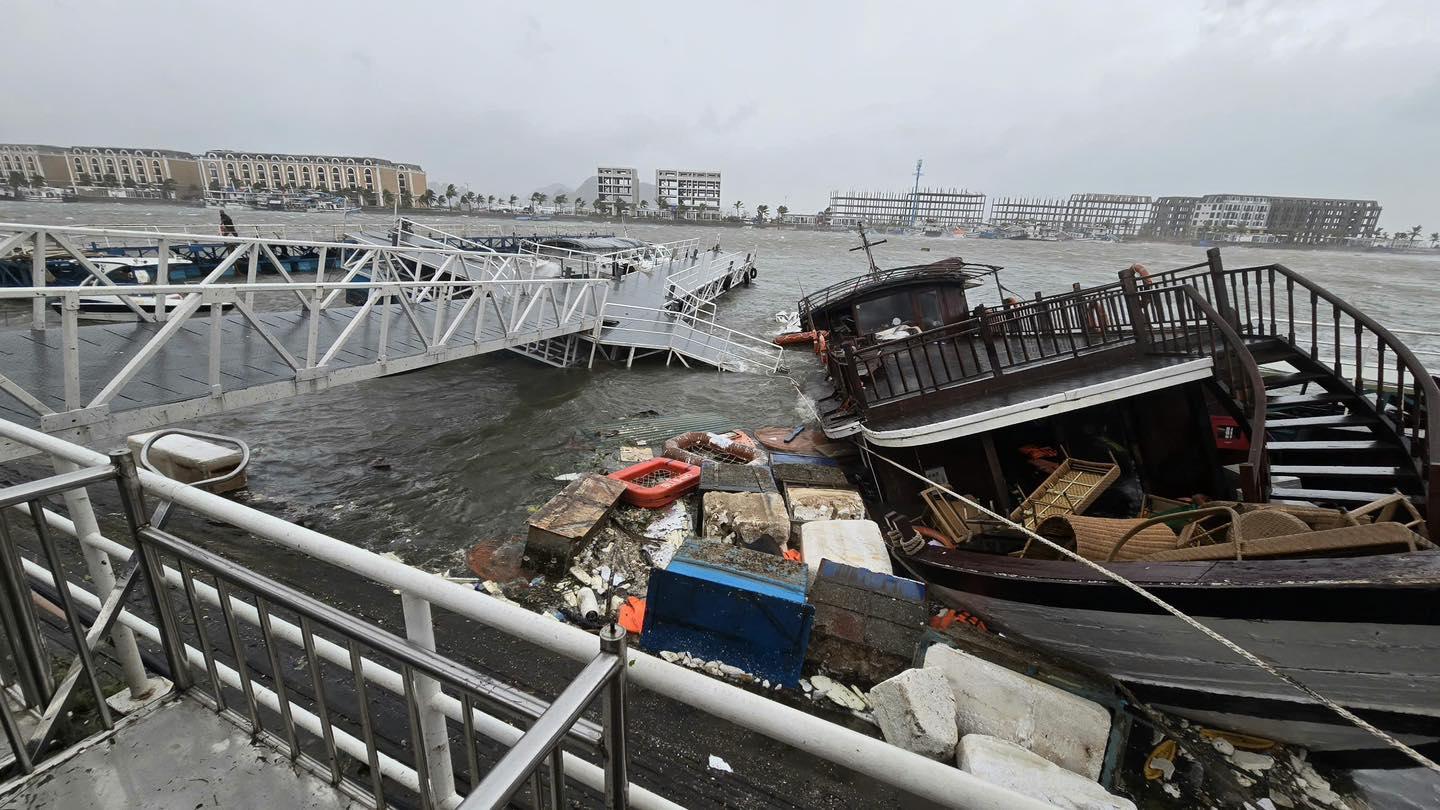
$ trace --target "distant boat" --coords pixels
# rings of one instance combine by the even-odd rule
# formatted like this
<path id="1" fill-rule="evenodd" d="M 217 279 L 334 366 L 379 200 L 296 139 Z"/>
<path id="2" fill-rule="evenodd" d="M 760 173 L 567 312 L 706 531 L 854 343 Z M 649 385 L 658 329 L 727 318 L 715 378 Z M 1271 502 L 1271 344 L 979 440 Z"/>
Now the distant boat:
<path id="1" fill-rule="evenodd" d="M 57 203 L 65 202 L 65 192 L 61 189 L 50 187 L 44 187 L 36 189 L 28 189 L 24 194 L 24 200 L 27 202 L 34 202 Z"/>
<path id="2" fill-rule="evenodd" d="M 151 294 L 80 295 L 78 318 L 87 321 L 120 322 L 134 322 L 141 319 L 126 301 L 147 312 L 154 312 L 157 298 Z M 150 284 L 158 267 L 158 259 L 153 257 L 92 257 L 88 260 L 121 290 L 128 286 Z M 164 295 L 163 307 L 166 313 L 174 312 L 182 303 L 185 296 L 173 293 Z M 104 286 L 95 276 L 87 276 L 77 286 L 99 290 Z M 178 269 L 192 264 L 188 259 L 171 258 L 167 265 Z M 63 311 L 62 298 L 50 301 L 50 307 L 57 312 Z M 212 310 L 216 305 L 210 304 L 201 307 Z M 228 309 L 231 304 L 221 304 L 220 309 Z"/>

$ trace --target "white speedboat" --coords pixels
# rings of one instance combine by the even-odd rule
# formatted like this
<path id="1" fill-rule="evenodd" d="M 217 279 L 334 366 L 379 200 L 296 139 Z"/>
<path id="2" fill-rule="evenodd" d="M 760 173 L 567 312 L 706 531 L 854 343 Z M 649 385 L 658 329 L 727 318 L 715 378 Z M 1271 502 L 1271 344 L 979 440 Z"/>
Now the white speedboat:
<path id="1" fill-rule="evenodd" d="M 104 294 L 88 295 L 79 296 L 79 319 L 90 321 L 117 322 L 133 322 L 141 320 L 130 304 L 146 312 L 155 312 L 156 296 L 152 294 Z M 151 257 L 93 257 L 88 260 L 121 290 L 129 286 L 150 284 L 155 277 L 159 259 Z M 163 295 L 163 306 L 166 313 L 172 312 L 180 306 L 186 296 L 176 293 Z M 88 276 L 77 286 L 98 289 L 107 286 L 93 276 Z M 180 268 L 192 264 L 188 259 L 171 258 L 168 263 L 171 268 Z M 63 311 L 62 299 L 50 301 L 50 307 L 58 312 Z M 211 310 L 216 305 L 204 305 L 201 310 Z M 225 304 L 220 307 L 226 310 L 231 305 Z"/>

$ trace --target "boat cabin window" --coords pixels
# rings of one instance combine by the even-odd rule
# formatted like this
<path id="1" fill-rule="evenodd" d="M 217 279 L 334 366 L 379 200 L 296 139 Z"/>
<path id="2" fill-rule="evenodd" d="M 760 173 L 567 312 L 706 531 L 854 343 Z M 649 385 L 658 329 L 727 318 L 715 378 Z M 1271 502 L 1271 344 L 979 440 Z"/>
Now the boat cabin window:
<path id="1" fill-rule="evenodd" d="M 860 335 L 870 335 L 892 327 L 897 322 L 927 331 L 968 318 L 963 291 L 956 289 L 927 287 L 902 289 L 854 304 L 855 320 Z"/>

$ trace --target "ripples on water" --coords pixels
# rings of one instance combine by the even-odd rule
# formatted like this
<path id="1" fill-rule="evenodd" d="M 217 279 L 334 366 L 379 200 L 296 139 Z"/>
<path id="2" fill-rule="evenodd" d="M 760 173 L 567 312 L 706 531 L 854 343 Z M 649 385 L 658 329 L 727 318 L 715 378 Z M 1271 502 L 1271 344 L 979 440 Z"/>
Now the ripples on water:
<path id="1" fill-rule="evenodd" d="M 608 445 L 592 428 L 651 408 L 664 414 L 716 413 L 734 416 L 737 426 L 794 425 L 804 418 L 794 390 L 786 379 L 714 372 L 644 361 L 631 369 L 599 365 L 593 370 L 559 370 L 503 352 L 205 419 L 196 428 L 242 437 L 256 450 L 249 497 L 253 504 L 377 552 L 394 552 L 407 562 L 432 568 L 458 565 L 458 555 L 478 542 L 521 534 L 529 508 L 544 502 L 560 487 L 553 475 L 591 467 L 596 451 Z M 852 233 L 627 224 L 627 234 L 659 242 L 698 237 L 702 243 L 759 252 L 759 280 L 722 298 L 718 311 L 725 326 L 769 337 L 777 310 L 793 310 L 801 295 L 864 271 L 863 254 L 847 251 L 859 242 Z M 882 268 L 915 264 L 955 255 L 1005 267 L 1000 280 L 1022 298 L 1061 291 L 1077 281 L 1086 285 L 1112 282 L 1122 268 L 1139 261 L 1155 272 L 1204 260 L 1202 248 L 1165 244 L 1066 243 L 887 236 L 875 253 Z M 1309 276 L 1391 328 L 1432 329 L 1439 306 L 1433 284 L 1440 266 L 1440 250 L 1435 256 L 1242 248 L 1226 249 L 1227 266 L 1279 263 Z M 217 211 L 191 207 L 88 204 L 50 205 L 0 202 L 0 220 L 65 225 L 189 223 L 214 230 Z M 1355 774 L 1377 800 L 1416 808 L 1440 799 L 1429 776 L 1412 772 Z M 335 214 L 237 212 L 236 223 L 341 223 Z M 1440 368 L 1440 340 L 1406 336 L 1425 359 Z M 524 232 L 530 223 L 434 216 L 435 222 L 493 223 Z M 975 290 L 972 301 L 993 304 L 1001 298 L 992 284 Z M 378 215 L 351 216 L 347 222 L 384 227 L 389 218 Z M 791 365 L 812 362 L 804 352 L 792 357 Z"/>

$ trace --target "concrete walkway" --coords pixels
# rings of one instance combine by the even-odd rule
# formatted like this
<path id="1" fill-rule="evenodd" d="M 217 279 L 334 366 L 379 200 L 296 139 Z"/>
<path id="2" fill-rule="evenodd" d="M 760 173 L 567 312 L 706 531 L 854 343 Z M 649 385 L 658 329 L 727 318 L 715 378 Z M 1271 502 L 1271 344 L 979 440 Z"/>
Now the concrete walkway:
<path id="1" fill-rule="evenodd" d="M 233 810 L 359 810 L 363 807 L 315 776 L 292 765 L 282 753 L 250 741 L 248 735 L 197 702 L 183 698 L 157 707 L 120 725 L 111 738 L 98 740 L 67 760 L 43 766 L 23 784 L 0 798 L 0 808 L 114 810 L 143 807 L 152 810 L 198 810 L 212 807 Z"/>

